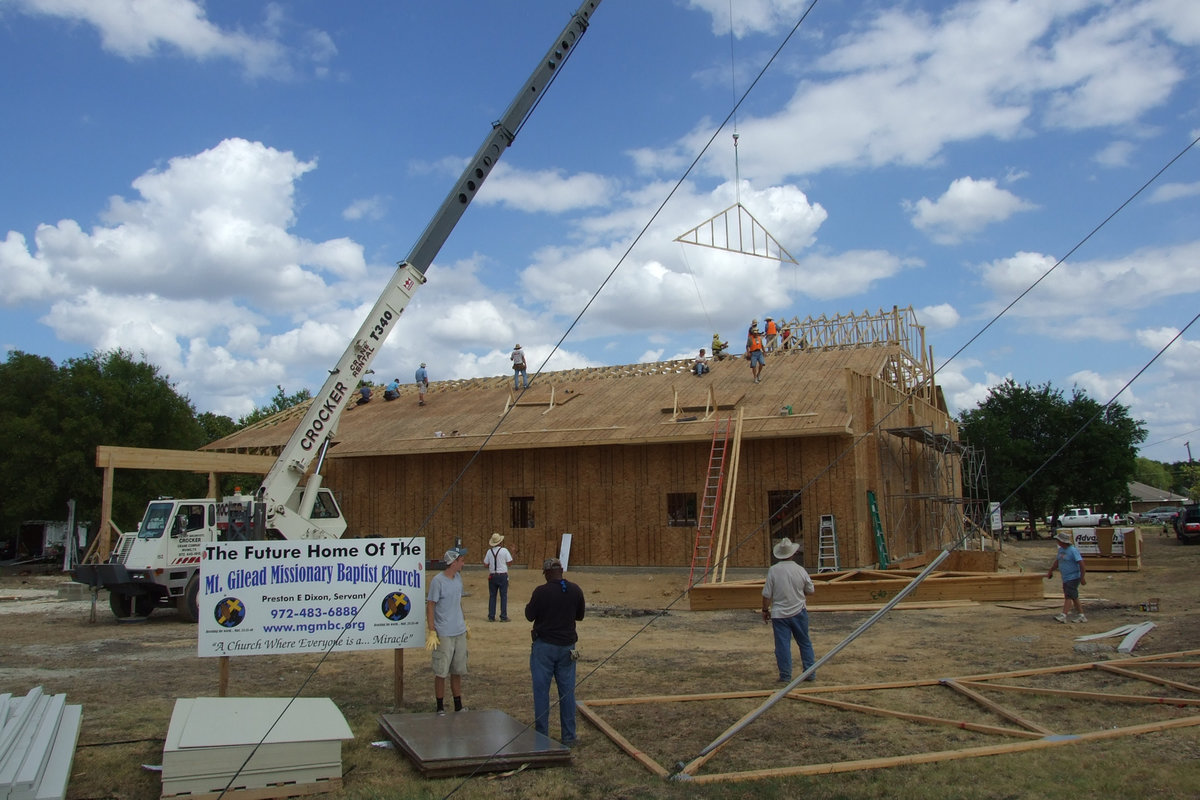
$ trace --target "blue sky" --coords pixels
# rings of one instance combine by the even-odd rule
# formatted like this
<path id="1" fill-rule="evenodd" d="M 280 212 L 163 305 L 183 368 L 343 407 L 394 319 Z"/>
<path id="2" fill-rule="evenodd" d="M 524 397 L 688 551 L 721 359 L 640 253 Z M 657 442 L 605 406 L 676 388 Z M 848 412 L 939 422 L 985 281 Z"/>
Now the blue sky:
<path id="1" fill-rule="evenodd" d="M 940 365 L 1200 134 L 1200 5 L 1191 0 L 1006 0 L 879 2 L 820 1 L 755 85 L 729 126 L 716 130 L 808 7 L 792 0 L 636 0 L 602 0 L 585 38 L 457 227 L 373 368 L 380 383 L 428 361 L 433 380 L 504 374 L 515 341 L 540 364 L 668 196 L 667 203 L 546 368 L 627 363 L 692 355 L 718 330 L 737 347 L 749 320 L 914 307 Z M 178 0 L 0 0 L 4 176 L 0 205 L 0 345 L 60 360 L 119 346 L 158 365 L 199 410 L 241 416 L 283 389 L 317 388 L 479 144 L 578 4 L 576 0 L 255 3 Z M 972 407 L 1003 378 L 1083 389 L 1105 402 L 1200 312 L 1200 147 L 1184 156 L 938 374 L 953 412 Z M 1189 330 L 1119 398 L 1150 429 L 1144 455 L 1168 462 L 1187 458 L 1184 441 L 1200 444 L 1200 327 Z M 795 265 L 679 244 L 678 236 L 739 200 L 800 262 Z"/>

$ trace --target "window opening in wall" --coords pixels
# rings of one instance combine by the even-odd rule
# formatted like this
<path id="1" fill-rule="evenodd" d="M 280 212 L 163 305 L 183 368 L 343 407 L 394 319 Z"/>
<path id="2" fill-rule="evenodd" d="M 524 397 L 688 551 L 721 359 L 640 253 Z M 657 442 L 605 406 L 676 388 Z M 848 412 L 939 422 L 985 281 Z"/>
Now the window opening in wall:
<path id="1" fill-rule="evenodd" d="M 534 524 L 533 497 L 510 497 L 510 515 L 511 519 L 510 528 L 535 528 Z"/>
<path id="2" fill-rule="evenodd" d="M 697 523 L 697 493 L 667 493 L 667 510 L 668 526 L 675 527 L 695 527 Z"/>
<path id="3" fill-rule="evenodd" d="M 770 516 L 770 533 L 772 545 L 781 538 L 787 538 L 800 545 L 803 552 L 803 544 L 801 498 L 797 490 L 780 490 L 767 492 L 767 499 Z"/>

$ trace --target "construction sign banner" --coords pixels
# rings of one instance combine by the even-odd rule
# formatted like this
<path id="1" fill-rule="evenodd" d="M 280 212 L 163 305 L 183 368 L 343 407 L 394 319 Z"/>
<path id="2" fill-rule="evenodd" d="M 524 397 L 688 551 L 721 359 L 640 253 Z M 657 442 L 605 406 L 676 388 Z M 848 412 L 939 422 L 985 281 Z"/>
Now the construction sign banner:
<path id="1" fill-rule="evenodd" d="M 425 642 L 425 585 L 424 538 L 408 539 L 366 539 L 295 542 L 283 541 L 221 542 L 206 544 L 200 564 L 198 604 L 198 655 L 202 657 L 253 655 L 423 647 Z"/>

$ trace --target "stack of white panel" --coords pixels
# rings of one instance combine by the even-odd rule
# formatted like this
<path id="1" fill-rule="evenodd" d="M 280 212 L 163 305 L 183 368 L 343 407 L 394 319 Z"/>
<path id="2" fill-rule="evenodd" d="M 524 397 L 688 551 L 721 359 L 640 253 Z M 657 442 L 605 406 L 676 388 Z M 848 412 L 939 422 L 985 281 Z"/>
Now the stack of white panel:
<path id="1" fill-rule="evenodd" d="M 63 693 L 47 697 L 41 687 L 36 687 L 23 697 L 13 698 L 12 694 L 0 694 L 0 798 L 11 800 L 52 800 L 65 797 L 81 721 L 81 705 L 67 705 Z"/>
<path id="2" fill-rule="evenodd" d="M 255 798 L 272 797 L 271 789 L 278 788 L 280 796 L 332 791 L 340 787 L 342 774 L 341 741 L 354 737 L 340 710 L 329 698 L 178 698 L 170 722 L 163 755 L 162 798 L 224 794 L 235 798 L 239 792 L 252 792 Z"/>

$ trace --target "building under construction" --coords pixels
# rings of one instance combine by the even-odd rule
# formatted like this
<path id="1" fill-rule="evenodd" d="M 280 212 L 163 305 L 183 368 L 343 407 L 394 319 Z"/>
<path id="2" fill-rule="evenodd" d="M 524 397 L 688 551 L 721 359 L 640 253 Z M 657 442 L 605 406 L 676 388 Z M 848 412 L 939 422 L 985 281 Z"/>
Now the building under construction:
<path id="1" fill-rule="evenodd" d="M 979 490 L 980 466 L 962 445 L 934 376 L 923 332 L 911 308 L 787 321 L 789 345 L 769 353 L 759 384 L 739 356 L 712 363 L 711 372 L 697 378 L 687 360 L 542 373 L 524 393 L 514 393 L 509 376 L 433 383 L 422 408 L 411 385 L 392 403 L 378 399 L 344 413 L 324 467 L 325 485 L 333 490 L 349 520 L 349 536 L 425 537 L 433 555 L 459 540 L 481 556 L 491 533 L 502 532 L 518 563 L 535 564 L 558 551 L 562 534 L 572 534 L 571 565 L 689 567 L 759 567 L 770 562 L 771 544 L 783 536 L 802 543 L 809 569 L 853 568 L 900 560 L 957 540 L 969 519 L 982 520 L 986 496 Z M 260 455 L 279 452 L 300 417 L 294 408 L 210 445 L 209 449 Z"/>

